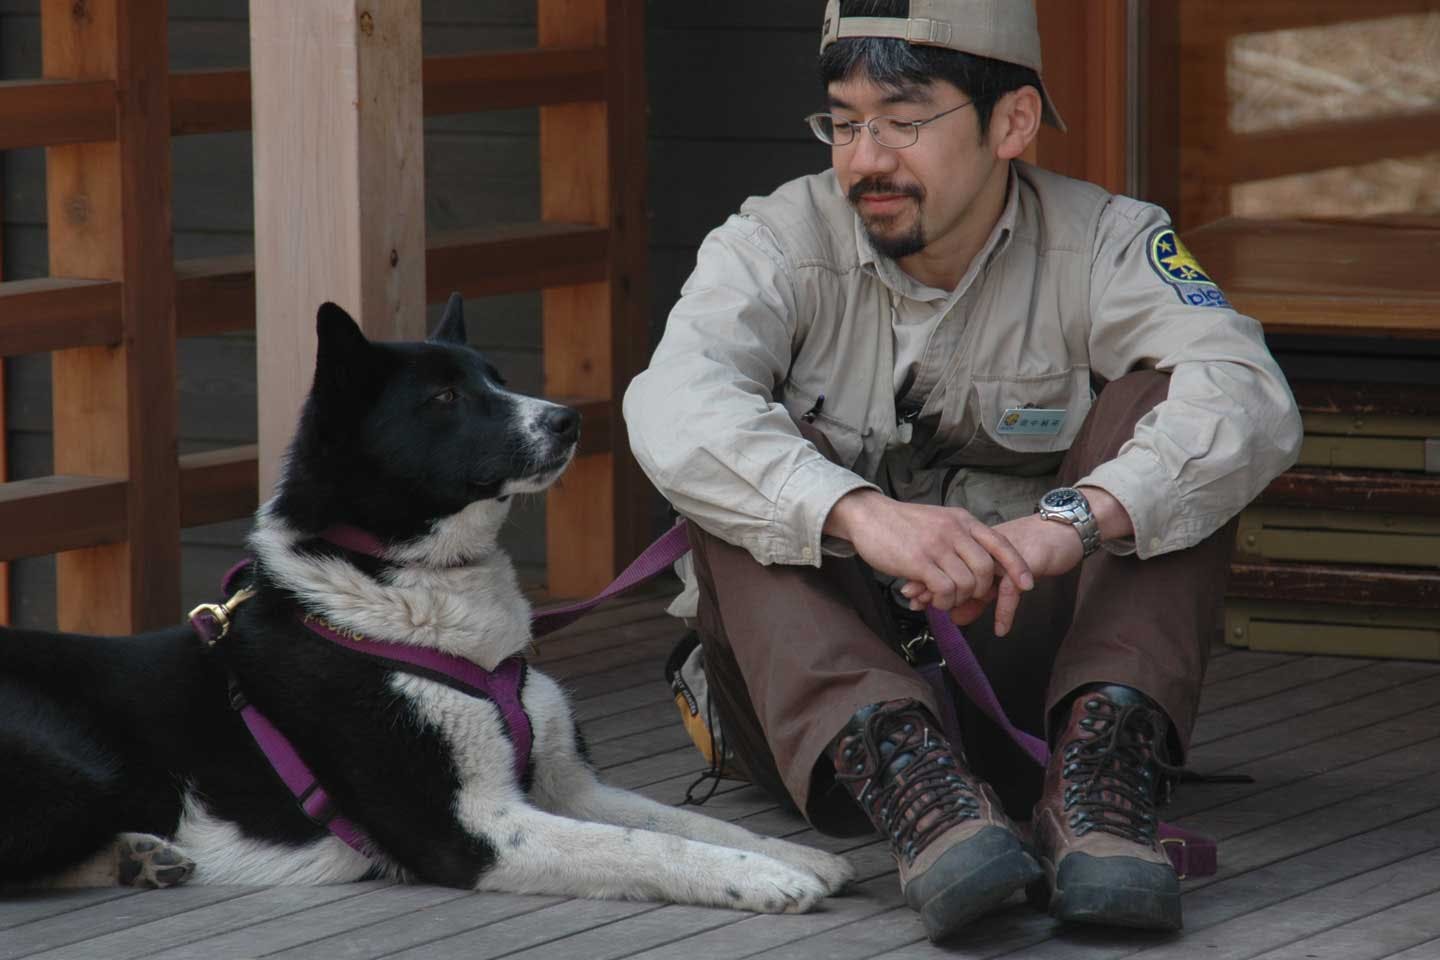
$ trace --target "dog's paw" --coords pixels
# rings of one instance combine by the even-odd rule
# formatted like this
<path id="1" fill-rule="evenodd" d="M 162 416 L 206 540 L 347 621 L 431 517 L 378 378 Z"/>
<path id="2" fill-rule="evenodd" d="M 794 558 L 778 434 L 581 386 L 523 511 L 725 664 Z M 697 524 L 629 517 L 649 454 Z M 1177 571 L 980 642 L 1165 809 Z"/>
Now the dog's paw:
<path id="1" fill-rule="evenodd" d="M 178 847 L 159 837 L 147 834 L 127 833 L 117 837 L 116 846 L 118 857 L 117 880 L 120 885 L 147 888 L 161 888 L 175 886 L 185 882 L 193 875 L 195 864 Z"/>
<path id="2" fill-rule="evenodd" d="M 734 883 L 725 888 L 727 905 L 735 909 L 763 913 L 794 913 L 807 912 L 828 894 L 825 886 L 813 872 L 759 855 L 750 855 Z"/>
<path id="3" fill-rule="evenodd" d="M 775 840 L 775 847 L 765 850 L 766 854 L 787 864 L 814 874 L 824 887 L 827 895 L 834 895 L 848 887 L 855 877 L 855 869 L 847 859 L 818 849 L 787 841 Z"/>

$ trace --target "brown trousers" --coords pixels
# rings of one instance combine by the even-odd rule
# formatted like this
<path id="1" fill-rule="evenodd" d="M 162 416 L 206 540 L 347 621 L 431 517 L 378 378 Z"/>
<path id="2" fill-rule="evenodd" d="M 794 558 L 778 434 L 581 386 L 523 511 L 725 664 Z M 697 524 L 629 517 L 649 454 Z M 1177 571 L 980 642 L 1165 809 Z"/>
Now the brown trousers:
<path id="1" fill-rule="evenodd" d="M 918 700 L 939 717 L 933 690 L 899 654 L 896 609 L 860 559 L 827 557 L 821 567 L 759 564 L 745 551 L 689 525 L 700 592 L 699 621 L 708 681 L 728 743 L 744 773 L 783 803 L 791 799 L 818 830 L 844 835 L 871 830 L 861 811 L 835 782 L 825 748 L 860 706 L 900 698 Z M 1042 581 L 1022 599 L 1014 627 L 1006 638 L 995 638 L 990 614 L 963 630 L 1013 723 L 1037 735 L 1046 735 L 1050 712 L 1086 683 L 1120 683 L 1139 689 L 1161 706 L 1172 721 L 1172 748 L 1182 757 L 1193 726 L 1209 647 L 1215 635 L 1235 532 L 1234 521 L 1195 547 L 1145 560 L 1098 551 L 1067 576 Z M 1144 370 L 1106 384 L 1061 465 L 1056 485 L 1071 484 L 1114 455 L 1133 434 L 1136 422 L 1167 395 L 1169 376 Z M 958 705 L 971 769 L 994 784 L 1011 815 L 1025 820 L 1039 793 L 1042 771 L 992 723 L 966 702 Z"/>

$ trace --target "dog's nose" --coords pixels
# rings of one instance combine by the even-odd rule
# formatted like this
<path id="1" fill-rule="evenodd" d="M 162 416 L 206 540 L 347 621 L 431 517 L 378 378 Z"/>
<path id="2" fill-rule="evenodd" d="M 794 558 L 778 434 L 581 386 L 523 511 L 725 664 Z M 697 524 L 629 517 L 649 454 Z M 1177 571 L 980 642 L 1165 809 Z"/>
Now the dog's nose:
<path id="1" fill-rule="evenodd" d="M 543 421 L 546 428 L 561 441 L 572 442 L 578 439 L 580 419 L 579 412 L 570 407 L 557 406 L 546 414 Z"/>

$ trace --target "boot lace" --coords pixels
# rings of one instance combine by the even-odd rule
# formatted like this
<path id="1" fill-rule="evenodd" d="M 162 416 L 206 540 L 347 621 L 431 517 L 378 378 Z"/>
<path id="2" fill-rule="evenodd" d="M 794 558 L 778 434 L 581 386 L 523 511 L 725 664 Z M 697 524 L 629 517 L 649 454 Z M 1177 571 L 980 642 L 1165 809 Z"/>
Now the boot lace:
<path id="1" fill-rule="evenodd" d="M 1095 830 L 1147 845 L 1155 844 L 1158 824 L 1156 813 L 1157 774 L 1177 776 L 1180 770 L 1157 757 L 1155 745 L 1165 738 L 1165 721 L 1157 710 L 1138 704 L 1118 706 L 1101 697 L 1091 696 L 1085 703 L 1086 715 L 1078 723 L 1091 736 L 1075 738 L 1064 746 L 1062 776 L 1067 782 L 1064 797 L 1064 809 L 1069 812 L 1068 824 L 1078 837 Z"/>
<path id="2" fill-rule="evenodd" d="M 837 782 L 862 785 L 856 798 L 876 826 L 890 838 L 892 849 L 911 863 L 934 838 L 961 821 L 979 818 L 979 801 L 970 782 L 960 774 L 959 766 L 944 739 L 932 736 L 931 722 L 917 710 L 881 711 L 867 717 L 860 732 L 841 748 L 841 758 L 856 765 L 835 772 Z"/>

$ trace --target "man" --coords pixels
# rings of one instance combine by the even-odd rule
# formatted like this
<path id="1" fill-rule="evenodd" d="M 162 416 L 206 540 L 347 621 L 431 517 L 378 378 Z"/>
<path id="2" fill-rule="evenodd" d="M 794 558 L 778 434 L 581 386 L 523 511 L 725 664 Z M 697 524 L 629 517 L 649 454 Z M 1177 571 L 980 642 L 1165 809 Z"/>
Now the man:
<path id="1" fill-rule="evenodd" d="M 1178 882 L 1155 836 L 1159 787 L 1184 757 L 1233 542 L 1233 516 L 1296 457 L 1301 429 L 1293 399 L 1253 320 L 1236 313 L 1175 236 L 1162 210 L 1021 163 L 1042 121 L 1064 128 L 1042 82 L 1034 6 L 1020 0 L 831 0 L 825 16 L 820 67 L 829 109 L 808 119 L 818 138 L 832 145 L 832 169 L 753 200 L 707 237 L 650 365 L 629 387 L 624 406 L 634 452 L 654 484 L 691 523 L 699 624 L 710 688 L 737 759 L 760 785 L 791 799 L 819 830 L 847 832 L 859 811 L 892 842 L 905 895 L 933 939 L 941 939 L 1042 876 L 1053 914 L 1068 920 L 1175 930 L 1181 925 Z M 1014 719 L 1048 736 L 1054 754 L 1033 808 L 1033 859 L 995 793 L 942 730 L 943 702 L 910 666 L 915 611 L 934 604 L 967 628 Z M 1049 692 L 1024 685 L 1048 666 Z M 991 749 L 985 773 L 1007 776 Z"/>

